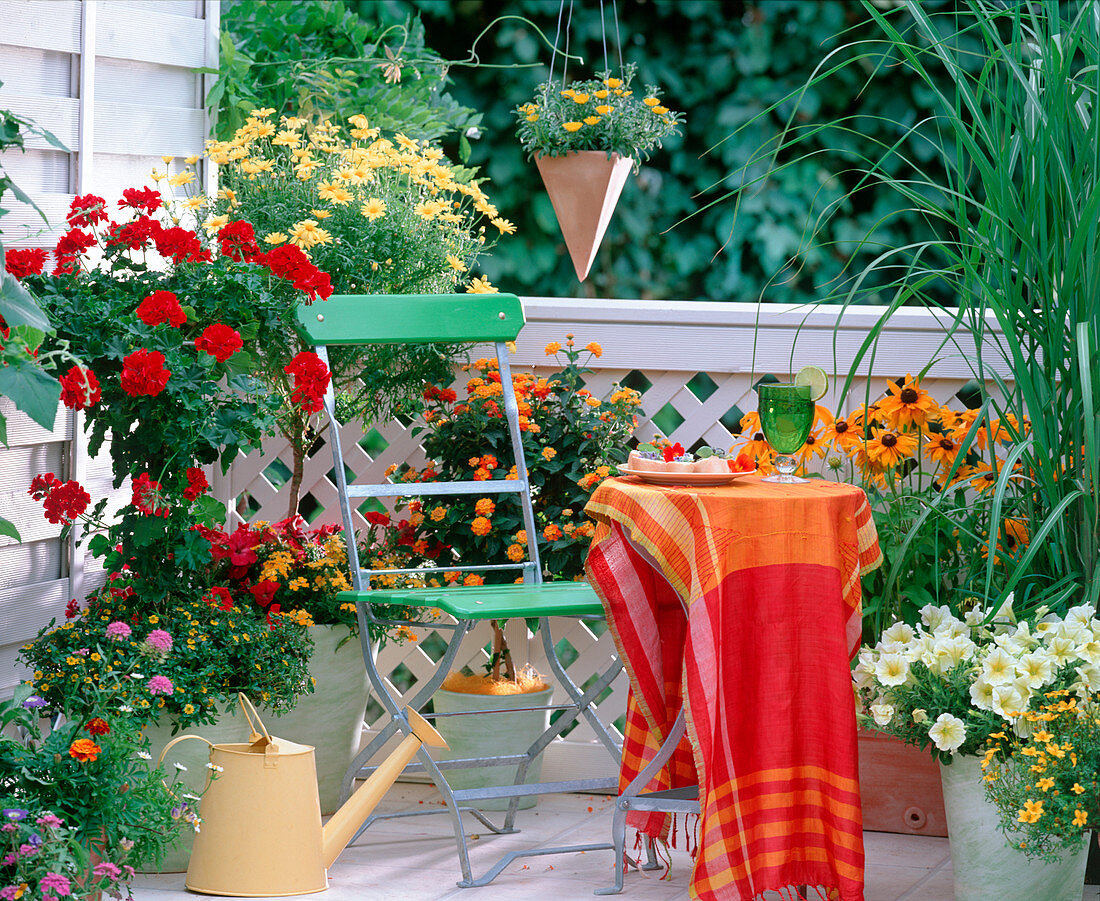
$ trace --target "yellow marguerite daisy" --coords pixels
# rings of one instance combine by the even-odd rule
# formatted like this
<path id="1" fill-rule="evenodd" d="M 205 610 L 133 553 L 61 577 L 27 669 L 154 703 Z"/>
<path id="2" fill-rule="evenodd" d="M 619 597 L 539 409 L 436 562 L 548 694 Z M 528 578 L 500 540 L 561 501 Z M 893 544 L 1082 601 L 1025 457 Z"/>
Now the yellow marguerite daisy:
<path id="1" fill-rule="evenodd" d="M 385 215 L 386 209 L 386 204 L 378 198 L 372 197 L 362 204 L 360 210 L 361 214 L 372 222 Z"/>
<path id="2" fill-rule="evenodd" d="M 288 240 L 288 236 L 284 233 L 280 232 L 272 232 L 263 237 L 265 243 L 273 245 L 284 243 Z"/>
<path id="3" fill-rule="evenodd" d="M 502 234 L 513 234 L 516 230 L 515 226 L 509 220 L 502 218 L 493 218 L 490 223 L 497 227 Z"/>
<path id="4" fill-rule="evenodd" d="M 447 262 L 452 268 L 458 272 L 465 272 L 467 268 L 466 264 L 458 257 L 452 254 L 447 254 L 446 257 Z"/>
<path id="5" fill-rule="evenodd" d="M 196 174 L 191 170 L 187 170 L 169 178 L 168 183 L 172 186 L 182 186 L 187 185 L 193 182 Z"/>
<path id="6" fill-rule="evenodd" d="M 474 278 L 471 283 L 467 286 L 466 293 L 475 293 L 479 294 L 498 293 L 499 289 L 492 285 L 487 278 Z"/>
<path id="7" fill-rule="evenodd" d="M 214 234 L 226 225 L 229 221 L 228 215 L 214 216 L 207 219 L 203 224 L 204 229 L 210 234 Z"/>
<path id="8" fill-rule="evenodd" d="M 319 197 L 324 200 L 328 200 L 334 203 L 345 205 L 349 203 L 353 198 L 352 194 L 344 187 L 330 182 L 321 182 L 318 191 Z"/>

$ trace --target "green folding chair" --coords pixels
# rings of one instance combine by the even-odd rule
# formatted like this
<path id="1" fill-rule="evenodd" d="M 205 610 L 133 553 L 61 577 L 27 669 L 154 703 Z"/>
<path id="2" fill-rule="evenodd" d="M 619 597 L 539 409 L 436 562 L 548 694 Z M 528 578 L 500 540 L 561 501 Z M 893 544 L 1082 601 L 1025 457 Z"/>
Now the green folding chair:
<path id="1" fill-rule="evenodd" d="M 617 791 L 616 776 L 526 784 L 527 768 L 555 738 L 583 716 L 618 767 L 622 751 L 616 738 L 591 707 L 623 668 L 617 657 L 584 691 L 571 679 L 556 652 L 551 626 L 554 618 L 603 619 L 601 600 L 585 582 L 543 582 L 536 529 L 506 344 L 515 339 L 525 322 L 522 302 L 509 294 L 461 294 L 455 295 L 335 296 L 297 311 L 301 332 L 328 366 L 329 345 L 456 343 L 495 343 L 504 401 L 517 475 L 516 479 L 453 482 L 348 484 L 331 384 L 323 402 L 331 424 L 329 434 L 354 590 L 342 593 L 340 599 L 356 604 L 365 665 L 376 696 L 389 715 L 389 721 L 355 759 L 343 779 L 342 796 L 348 797 L 356 780 L 366 777 L 376 768 L 368 765 L 390 738 L 412 734 L 408 716 L 379 671 L 369 640 L 369 625 L 416 626 L 419 621 L 378 618 L 373 611 L 374 603 L 397 604 L 419 609 L 439 608 L 455 618 L 455 624 L 432 622 L 431 628 L 452 634 L 432 676 L 406 704 L 420 713 L 451 669 L 463 640 L 481 620 L 535 617 L 551 674 L 568 697 L 566 703 L 529 709 L 562 711 L 556 720 L 523 754 L 435 761 L 427 745 L 419 748 L 419 764 L 411 764 L 405 772 L 427 772 L 445 800 L 446 808 L 371 815 L 358 830 L 356 838 L 377 820 L 449 812 L 456 837 L 463 888 L 488 884 L 517 858 L 570 852 L 614 849 L 611 843 L 565 846 L 508 852 L 476 879 L 471 870 L 462 813 L 469 813 L 495 834 L 513 833 L 520 798 L 559 792 Z M 418 569 L 363 570 L 360 565 L 352 515 L 352 499 L 488 494 L 518 495 L 527 536 L 527 561 L 452 565 Z M 482 573 L 510 569 L 522 574 L 523 584 L 407 589 L 370 589 L 370 576 L 457 571 Z M 450 769 L 516 766 L 515 784 L 477 789 L 451 789 L 446 774 Z M 486 799 L 510 799 L 502 824 L 494 824 L 474 804 Z M 463 711 L 445 714 L 492 716 L 492 712 Z"/>

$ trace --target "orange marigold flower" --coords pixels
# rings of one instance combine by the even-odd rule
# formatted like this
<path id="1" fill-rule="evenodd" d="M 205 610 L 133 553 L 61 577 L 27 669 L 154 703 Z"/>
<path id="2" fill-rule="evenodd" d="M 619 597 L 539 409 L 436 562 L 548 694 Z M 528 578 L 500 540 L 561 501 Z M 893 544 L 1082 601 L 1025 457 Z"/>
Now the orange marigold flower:
<path id="1" fill-rule="evenodd" d="M 598 358 L 601 357 L 603 352 L 600 344 L 594 341 L 592 341 L 586 345 L 584 349 L 590 352 L 594 356 Z"/>
<path id="2" fill-rule="evenodd" d="M 71 757 L 81 762 L 95 762 L 102 749 L 93 740 L 82 738 L 74 741 L 70 746 L 69 753 Z"/>
<path id="3" fill-rule="evenodd" d="M 489 498 L 480 498 L 475 505 L 475 513 L 481 517 L 491 517 L 495 510 L 495 503 Z"/>
<path id="4" fill-rule="evenodd" d="M 929 419 L 939 415 L 940 406 L 929 394 L 919 387 L 919 381 L 912 379 L 911 375 L 907 375 L 904 383 L 900 386 L 892 382 L 888 387 L 889 395 L 878 402 L 878 406 L 886 418 L 887 423 L 892 431 L 914 425 L 921 428 Z"/>
<path id="5" fill-rule="evenodd" d="M 543 530 L 543 536 L 549 541 L 554 541 L 559 540 L 562 536 L 562 530 L 555 524 L 548 524 Z"/>
<path id="6" fill-rule="evenodd" d="M 510 544 L 507 549 L 506 552 L 508 559 L 514 562 L 519 562 L 523 560 L 525 554 L 524 549 L 520 544 Z"/>
<path id="7" fill-rule="evenodd" d="M 490 520 L 483 516 L 476 516 L 471 524 L 471 530 L 475 535 L 482 536 L 487 535 L 492 529 L 492 525 Z"/>
<path id="8" fill-rule="evenodd" d="M 593 408 L 601 406 L 601 401 L 597 398 L 590 396 L 585 399 L 586 405 Z"/>

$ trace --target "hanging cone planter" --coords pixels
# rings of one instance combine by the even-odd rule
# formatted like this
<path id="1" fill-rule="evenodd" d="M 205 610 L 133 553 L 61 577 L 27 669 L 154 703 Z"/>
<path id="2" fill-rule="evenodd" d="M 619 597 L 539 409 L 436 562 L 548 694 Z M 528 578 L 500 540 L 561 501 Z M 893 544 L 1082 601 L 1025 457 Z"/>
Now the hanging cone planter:
<path id="1" fill-rule="evenodd" d="M 610 159 L 604 151 L 576 151 L 555 157 L 536 155 L 535 160 L 553 207 L 578 278 L 585 281 L 634 162 L 613 152 Z"/>

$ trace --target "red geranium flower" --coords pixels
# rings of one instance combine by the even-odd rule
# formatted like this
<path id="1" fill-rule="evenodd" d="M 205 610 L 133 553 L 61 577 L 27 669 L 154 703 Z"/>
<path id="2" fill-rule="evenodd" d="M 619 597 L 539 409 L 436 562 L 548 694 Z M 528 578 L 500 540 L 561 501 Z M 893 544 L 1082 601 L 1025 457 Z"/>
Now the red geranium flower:
<path id="1" fill-rule="evenodd" d="M 217 238 L 221 253 L 236 261 L 251 262 L 262 255 L 259 247 L 255 240 L 253 226 L 246 221 L 240 220 L 228 223 L 217 232 Z"/>
<path id="2" fill-rule="evenodd" d="M 145 515 L 168 517 L 169 511 L 164 493 L 160 483 L 151 479 L 148 473 L 141 473 L 133 482 L 132 505 Z"/>
<path id="3" fill-rule="evenodd" d="M 366 520 L 371 524 L 386 527 L 392 523 L 389 515 L 385 513 L 381 513 L 374 511 L 369 511 L 365 513 Z"/>
<path id="4" fill-rule="evenodd" d="M 293 376 L 295 386 L 292 395 L 292 401 L 302 407 L 306 413 L 318 412 L 323 407 L 323 397 L 328 385 L 330 375 L 327 367 L 314 352 L 304 351 L 296 355 L 291 362 L 284 368 L 285 372 Z"/>
<path id="5" fill-rule="evenodd" d="M 43 248 L 34 248 L 18 249 L 14 248 L 5 251 L 5 270 L 18 279 L 22 279 L 29 275 L 37 275 L 43 272 L 48 255 Z"/>
<path id="6" fill-rule="evenodd" d="M 77 410 L 85 409 L 94 405 L 101 399 L 101 386 L 95 374 L 91 369 L 75 365 L 59 378 L 61 389 L 61 401 L 66 407 Z"/>
<path id="7" fill-rule="evenodd" d="M 327 299 L 332 293 L 331 281 L 328 275 L 317 268 L 296 245 L 287 244 L 278 247 L 267 253 L 255 257 L 252 261 L 267 265 L 276 276 L 292 281 L 294 287 L 308 294 L 311 301 L 317 297 Z"/>
<path id="8" fill-rule="evenodd" d="M 65 615 L 66 619 L 73 619 L 79 615 L 80 605 L 76 598 L 72 598 L 67 604 L 65 610 Z"/>
<path id="9" fill-rule="evenodd" d="M 186 315 L 179 303 L 176 294 L 170 291 L 158 290 L 144 298 L 136 309 L 136 315 L 150 328 L 166 321 L 171 327 L 178 327 L 186 323 Z"/>
<path id="10" fill-rule="evenodd" d="M 107 246 L 123 246 L 133 250 L 143 249 L 149 244 L 155 240 L 162 230 L 159 222 L 146 216 L 140 216 L 139 218 L 120 227 L 112 225 L 108 230 L 109 236 L 106 241 Z"/>
<path id="11" fill-rule="evenodd" d="M 35 476 L 28 492 L 37 501 L 43 500 L 54 487 L 61 485 L 61 483 L 52 472 Z"/>
<path id="12" fill-rule="evenodd" d="M 194 500 L 202 494 L 209 488 L 209 484 L 202 470 L 195 467 L 189 467 L 186 471 L 186 475 L 188 482 L 188 486 L 183 492 L 183 496 L 188 500 Z"/>
<path id="13" fill-rule="evenodd" d="M 230 574 L 231 578 L 240 578 L 244 576 L 249 566 L 257 561 L 258 557 L 253 549 L 261 543 L 261 536 L 242 523 L 236 531 L 229 536 L 226 543 L 229 561 L 231 565 Z"/>
<path id="14" fill-rule="evenodd" d="M 151 188 L 139 189 L 131 188 L 123 191 L 123 199 L 118 201 L 118 207 L 123 208 L 129 207 L 138 210 L 144 210 L 150 213 L 155 212 L 162 204 L 162 198 L 159 192 Z"/>
<path id="15" fill-rule="evenodd" d="M 79 483 L 73 480 L 62 483 L 51 473 L 34 477 L 28 493 L 36 500 L 44 501 L 44 515 L 49 522 L 56 524 L 70 522 L 86 510 L 91 500 L 90 496 Z"/>
<path id="16" fill-rule="evenodd" d="M 203 249 L 196 232 L 178 226 L 162 229 L 153 237 L 158 252 L 163 256 L 170 259 L 176 264 L 184 262 L 209 262 L 211 258 L 210 252 Z"/>
<path id="17" fill-rule="evenodd" d="M 92 227 L 97 223 L 107 221 L 108 217 L 105 210 L 106 202 L 103 198 L 90 193 L 86 195 L 75 197 L 71 204 L 66 220 L 71 227 Z"/>
<path id="18" fill-rule="evenodd" d="M 165 388 L 171 374 L 164 366 L 165 358 L 161 352 L 139 349 L 126 356 L 123 361 L 123 370 L 121 376 L 121 386 L 126 393 L 135 397 L 143 395 L 156 396 Z"/>
<path id="19" fill-rule="evenodd" d="M 220 362 L 226 361 L 244 345 L 239 333 L 229 326 L 222 323 L 215 323 L 206 327 L 195 343 L 196 349 L 206 352 Z"/>

